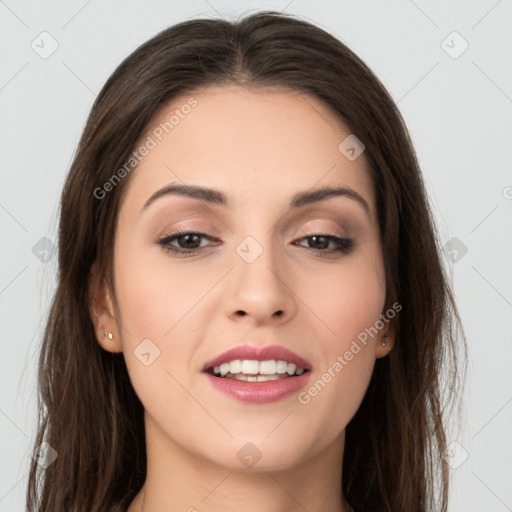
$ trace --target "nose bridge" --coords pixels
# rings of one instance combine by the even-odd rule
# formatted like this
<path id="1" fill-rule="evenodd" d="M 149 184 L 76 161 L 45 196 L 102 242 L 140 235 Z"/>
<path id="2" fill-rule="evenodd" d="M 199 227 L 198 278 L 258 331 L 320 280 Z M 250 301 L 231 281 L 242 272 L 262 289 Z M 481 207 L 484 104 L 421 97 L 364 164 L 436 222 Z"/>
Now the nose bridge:
<path id="1" fill-rule="evenodd" d="M 256 263 L 258 267 L 268 267 L 273 268 L 279 265 L 279 247 L 277 247 L 275 237 L 275 220 L 267 208 L 260 204 L 253 204 L 243 216 L 244 222 L 234 227 L 237 233 L 243 237 L 235 247 L 236 254 L 241 261 L 237 261 L 243 269 L 242 262 L 250 266 Z"/>
<path id="2" fill-rule="evenodd" d="M 228 315 L 243 311 L 247 315 L 257 317 L 261 320 L 265 318 L 270 319 L 273 315 L 278 314 L 287 318 L 293 313 L 294 303 L 293 295 L 286 281 L 284 265 L 280 257 L 280 250 L 275 245 L 272 232 L 264 228 L 258 228 L 245 237 L 235 248 L 234 266 L 232 278 L 232 292 L 228 301 Z"/>
<path id="3" fill-rule="evenodd" d="M 257 233 L 253 231 L 253 234 L 248 235 L 236 246 L 235 271 L 237 275 L 237 282 L 248 281 L 253 281 L 252 286 L 259 284 L 268 291 L 282 281 L 278 277 L 282 266 L 279 262 L 279 256 L 277 248 L 272 237 L 272 233 L 267 233 L 261 228 Z"/>

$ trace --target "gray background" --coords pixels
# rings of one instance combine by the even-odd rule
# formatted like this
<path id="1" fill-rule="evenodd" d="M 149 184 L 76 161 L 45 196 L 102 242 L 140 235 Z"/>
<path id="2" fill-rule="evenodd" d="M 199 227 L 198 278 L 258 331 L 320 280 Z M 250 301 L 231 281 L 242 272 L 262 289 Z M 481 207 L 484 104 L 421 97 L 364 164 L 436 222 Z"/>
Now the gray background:
<path id="1" fill-rule="evenodd" d="M 50 249 L 56 238 L 59 195 L 82 129 L 95 96 L 117 64 L 138 45 L 171 24 L 197 16 L 233 17 L 246 12 L 268 8 L 302 15 L 340 38 L 372 68 L 396 100 L 412 134 L 439 226 L 442 243 L 448 245 L 446 264 L 450 269 L 469 344 L 469 378 L 464 397 L 464 418 L 459 428 L 453 427 L 449 440 L 456 443 L 448 457 L 454 468 L 450 512 L 503 512 L 512 510 L 512 321 L 512 175 L 511 171 L 512 113 L 512 4 L 511 0 L 453 1 L 299 1 L 240 2 L 215 0 L 138 2 L 132 1 L 0 1 L 0 37 L 1 169 L 0 208 L 1 246 L 0 287 L 1 340 L 0 377 L 0 512 L 24 511 L 24 494 L 35 424 L 35 388 L 37 353 L 46 313 L 55 284 L 56 258 Z M 53 39 L 59 47 L 44 59 L 39 53 L 50 51 Z M 39 36 L 45 30 L 52 36 Z"/>

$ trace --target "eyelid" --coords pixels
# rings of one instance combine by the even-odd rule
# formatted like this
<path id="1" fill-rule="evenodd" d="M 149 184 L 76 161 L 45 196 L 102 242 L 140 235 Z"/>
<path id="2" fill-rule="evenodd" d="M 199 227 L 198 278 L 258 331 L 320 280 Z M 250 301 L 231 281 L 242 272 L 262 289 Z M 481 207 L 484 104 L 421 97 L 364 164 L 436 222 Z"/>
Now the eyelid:
<path id="1" fill-rule="evenodd" d="M 348 229 L 344 223 L 342 228 L 341 222 L 330 219 L 329 218 L 330 222 L 326 225 L 325 221 L 320 227 L 316 221 L 321 220 L 326 220 L 323 218 L 321 219 L 315 219 L 306 223 L 305 227 L 300 229 L 299 236 L 307 236 L 319 234 L 323 234 L 327 236 L 337 236 L 341 238 L 345 237 L 349 237 Z M 314 225 L 310 225 L 313 221 Z"/>
<path id="2" fill-rule="evenodd" d="M 318 235 L 329 236 L 333 236 L 341 238 L 346 238 L 350 236 L 346 232 L 342 232 L 342 230 L 338 229 L 311 228 L 304 233 L 299 233 L 298 236 L 300 237 L 304 237 Z"/>

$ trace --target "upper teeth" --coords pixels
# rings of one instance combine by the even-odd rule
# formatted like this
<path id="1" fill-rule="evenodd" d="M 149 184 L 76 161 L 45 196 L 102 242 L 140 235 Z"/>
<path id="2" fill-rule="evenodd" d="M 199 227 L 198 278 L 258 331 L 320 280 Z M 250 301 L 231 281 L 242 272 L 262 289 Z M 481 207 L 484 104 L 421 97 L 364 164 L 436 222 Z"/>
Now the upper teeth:
<path id="1" fill-rule="evenodd" d="M 304 371 L 304 369 L 296 366 L 295 364 L 287 362 L 283 360 L 268 360 L 264 361 L 252 360 L 234 360 L 232 361 L 223 363 L 219 366 L 215 366 L 213 370 L 215 374 L 220 374 L 223 378 L 227 373 L 238 374 L 236 373 L 269 375 L 278 374 L 301 375 Z"/>

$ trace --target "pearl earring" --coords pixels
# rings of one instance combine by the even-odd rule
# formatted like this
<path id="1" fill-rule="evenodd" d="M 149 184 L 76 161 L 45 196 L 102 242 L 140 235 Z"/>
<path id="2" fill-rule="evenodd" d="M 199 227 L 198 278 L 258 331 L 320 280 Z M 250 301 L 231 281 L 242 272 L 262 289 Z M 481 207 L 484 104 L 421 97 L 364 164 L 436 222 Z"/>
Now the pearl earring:
<path id="1" fill-rule="evenodd" d="M 112 340 L 114 336 L 113 335 L 110 331 L 108 334 L 109 341 L 110 340 Z M 107 336 L 104 332 L 102 335 L 102 338 L 105 338 Z"/>

